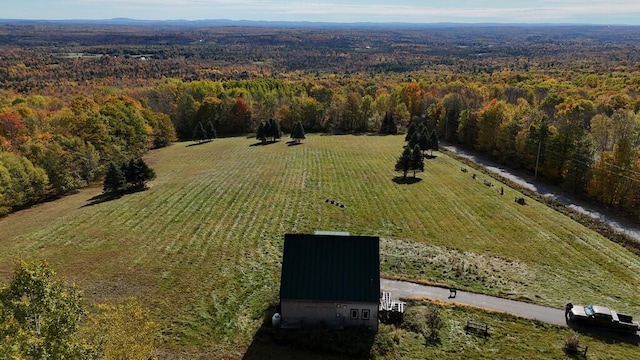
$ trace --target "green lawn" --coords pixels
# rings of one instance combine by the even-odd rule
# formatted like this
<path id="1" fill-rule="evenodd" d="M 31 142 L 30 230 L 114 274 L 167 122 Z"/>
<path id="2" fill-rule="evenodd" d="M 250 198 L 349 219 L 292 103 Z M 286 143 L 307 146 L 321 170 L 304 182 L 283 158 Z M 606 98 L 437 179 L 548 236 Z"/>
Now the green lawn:
<path id="1" fill-rule="evenodd" d="M 536 359 L 571 359 L 562 350 L 566 339 L 574 333 L 566 328 L 502 314 L 491 314 L 468 308 L 445 305 L 439 307 L 443 325 L 440 331 L 440 339 L 435 343 L 426 341 L 422 335 L 389 325 L 382 326 L 380 337 L 390 336 L 397 340 L 391 355 L 386 358 L 413 359 Z M 637 345 L 625 342 L 609 343 L 587 335 L 579 335 L 580 346 L 588 346 L 587 359 L 626 359 L 637 358 L 640 352 Z M 482 324 L 488 325 L 490 335 L 486 338 L 464 331 L 467 320 Z M 420 307 L 425 305 L 418 302 L 411 305 Z"/>
<path id="2" fill-rule="evenodd" d="M 184 354 L 190 358 L 241 357 L 250 344 L 268 306 L 277 302 L 283 234 L 289 232 L 312 232 L 319 229 L 381 236 L 382 270 L 387 275 L 439 283 L 561 307 L 568 301 L 576 303 L 599 303 L 637 314 L 640 283 L 640 258 L 564 216 L 528 198 L 526 207 L 513 202 L 519 193 L 505 186 L 505 195 L 499 195 L 500 183 L 493 187 L 482 185 L 487 176 L 479 174 L 476 180 L 459 169 L 462 165 L 446 155 L 435 153 L 436 158 L 427 160 L 419 182 L 401 185 L 393 181 L 393 167 L 402 150 L 402 136 L 309 136 L 301 146 L 287 146 L 284 141 L 266 146 L 251 146 L 256 140 L 243 138 L 218 139 L 198 146 L 182 143 L 151 152 L 145 159 L 158 175 L 150 190 L 89 206 L 91 198 L 101 192 L 100 186 L 0 219 L 0 278 L 8 279 L 16 259 L 46 259 L 62 278 L 77 282 L 89 300 L 137 298 L 147 304 L 163 327 L 160 346 L 163 353 Z M 345 209 L 324 202 L 331 198 L 346 205 Z"/>

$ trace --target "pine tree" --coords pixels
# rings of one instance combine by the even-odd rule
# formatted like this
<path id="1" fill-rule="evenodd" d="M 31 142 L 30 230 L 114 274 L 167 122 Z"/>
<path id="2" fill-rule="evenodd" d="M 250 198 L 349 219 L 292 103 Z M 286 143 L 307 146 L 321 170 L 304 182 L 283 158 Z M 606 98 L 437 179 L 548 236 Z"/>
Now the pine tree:
<path id="1" fill-rule="evenodd" d="M 433 155 L 433 151 L 439 151 L 439 142 L 436 131 L 434 130 L 435 131 L 431 131 L 430 135 L 428 135 L 428 139 L 426 141 L 426 146 L 423 150 L 431 150 L 431 155 Z M 426 134 L 424 138 L 427 138 Z"/>
<path id="2" fill-rule="evenodd" d="M 391 114 L 387 113 L 386 113 L 381 125 L 380 133 L 382 134 L 389 135 L 393 135 L 397 134 L 397 127 L 395 123 Z"/>
<path id="3" fill-rule="evenodd" d="M 295 140 L 296 143 L 300 143 L 300 140 L 305 139 L 305 135 L 303 126 L 301 122 L 297 122 L 294 126 L 290 137 Z"/>
<path id="4" fill-rule="evenodd" d="M 122 165 L 122 170 L 125 176 L 127 187 L 135 187 L 138 182 L 138 178 L 141 170 L 138 162 L 134 159 L 130 159 L 130 160 Z"/>
<path id="5" fill-rule="evenodd" d="M 146 187 L 146 182 L 154 179 L 156 176 L 155 172 L 146 164 L 143 159 L 139 158 L 130 162 L 131 166 L 135 169 L 135 175 L 130 183 L 133 187 L 138 189 L 142 189 Z"/>
<path id="6" fill-rule="evenodd" d="M 281 137 L 282 133 L 279 124 L 275 119 L 271 118 L 268 122 L 267 130 L 265 135 L 269 138 L 269 136 L 272 140 L 274 142 Z"/>
<path id="7" fill-rule="evenodd" d="M 395 166 L 395 171 L 402 171 L 403 173 L 403 178 L 406 178 L 408 171 L 411 170 L 412 160 L 412 152 L 411 148 L 407 146 L 408 147 L 405 147 L 402 154 L 398 160 Z"/>
<path id="8" fill-rule="evenodd" d="M 416 144 L 413 149 L 411 153 L 410 168 L 413 172 L 413 176 L 415 179 L 416 175 L 417 170 L 418 171 L 423 172 L 424 170 L 424 157 L 421 150 L 422 150 L 419 144 Z"/>
<path id="9" fill-rule="evenodd" d="M 405 142 L 409 142 L 413 141 L 418 125 L 414 117 L 414 120 L 411 121 L 407 129 L 407 132 L 405 136 Z"/>
<path id="10" fill-rule="evenodd" d="M 202 122 L 198 122 L 195 129 L 194 134 L 194 140 L 196 140 L 201 143 L 205 141 L 207 138 L 207 131 L 206 131 L 204 126 L 203 126 Z"/>
<path id="11" fill-rule="evenodd" d="M 207 125 L 205 128 L 205 133 L 206 139 L 210 141 L 216 138 L 217 138 L 217 133 L 213 124 L 210 120 L 207 124 Z"/>
<path id="12" fill-rule="evenodd" d="M 407 139 L 409 147 L 413 149 L 418 144 L 423 151 L 427 149 L 428 137 L 428 131 L 424 123 L 421 122 L 414 125 L 412 135 Z"/>
<path id="13" fill-rule="evenodd" d="M 260 142 L 265 143 L 267 139 L 266 138 L 266 126 L 264 122 L 261 122 L 258 127 L 256 134 L 256 139 L 262 141 Z"/>
<path id="14" fill-rule="evenodd" d="M 111 162 L 106 172 L 104 181 L 103 186 L 103 191 L 106 193 L 116 193 L 120 191 L 125 188 L 126 184 L 126 178 L 120 166 L 118 166 L 115 162 Z"/>

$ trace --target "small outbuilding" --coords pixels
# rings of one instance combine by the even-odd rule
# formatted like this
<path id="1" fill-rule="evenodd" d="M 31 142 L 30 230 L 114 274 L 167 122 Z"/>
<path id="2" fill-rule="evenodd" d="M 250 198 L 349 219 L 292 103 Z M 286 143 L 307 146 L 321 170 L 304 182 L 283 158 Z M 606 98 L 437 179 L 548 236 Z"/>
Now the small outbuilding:
<path id="1" fill-rule="evenodd" d="M 317 233 L 312 235 L 308 234 L 285 234 L 280 291 L 280 306 L 281 324 L 283 328 L 320 327 L 339 329 L 350 327 L 358 327 L 377 331 L 380 294 L 380 278 L 379 237 L 369 236 L 352 236 L 347 233 Z"/>

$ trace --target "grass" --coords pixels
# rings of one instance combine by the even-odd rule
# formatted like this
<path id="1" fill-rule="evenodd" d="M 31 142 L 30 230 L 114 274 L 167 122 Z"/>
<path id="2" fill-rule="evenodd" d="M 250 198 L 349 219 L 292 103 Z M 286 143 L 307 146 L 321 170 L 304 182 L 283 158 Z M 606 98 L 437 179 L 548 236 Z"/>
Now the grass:
<path id="1" fill-rule="evenodd" d="M 283 233 L 334 230 L 381 236 L 382 270 L 386 275 L 438 283 L 560 307 L 570 300 L 576 303 L 598 303 L 633 313 L 638 303 L 640 259 L 625 249 L 555 211 L 528 198 L 526 207 L 513 202 L 514 196 L 525 196 L 504 185 L 505 194 L 501 197 L 498 187 L 483 186 L 483 173 L 474 180 L 460 169 L 460 163 L 441 153 L 426 162 L 422 181 L 411 184 L 394 183 L 393 167 L 404 143 L 401 136 L 311 136 L 301 146 L 289 147 L 282 143 L 252 147 L 254 139 L 237 138 L 219 139 L 197 147 L 182 143 L 151 152 L 145 159 L 158 175 L 148 191 L 127 195 L 119 199 L 89 206 L 90 199 L 102 192 L 99 187 L 90 188 L 60 200 L 25 210 L 0 220 L 0 279 L 9 279 L 15 259 L 47 259 L 61 277 L 77 282 L 91 302 L 105 298 L 124 299 L 132 296 L 147 304 L 162 327 L 160 348 L 166 357 L 181 356 L 192 358 L 240 358 L 252 342 L 267 307 L 277 301 Z M 346 205 L 342 208 L 326 203 L 327 198 Z"/>
<path id="2" fill-rule="evenodd" d="M 440 316 L 444 323 L 438 342 L 426 341 L 422 335 L 391 325 L 383 325 L 380 331 L 379 337 L 393 339 L 385 342 L 394 344 L 385 355 L 377 358 L 390 359 L 508 359 L 557 359 L 570 358 L 562 351 L 566 339 L 575 333 L 567 328 L 519 318 L 504 314 L 489 313 L 465 307 L 440 304 Z M 625 343 L 609 343 L 609 341 L 582 334 L 578 336 L 581 346 L 588 346 L 587 359 L 620 359 L 637 357 L 639 352 L 637 344 Z M 464 331 L 467 320 L 488 325 L 490 335 L 486 338 Z M 408 306 L 420 308 L 428 303 L 414 302 Z"/>

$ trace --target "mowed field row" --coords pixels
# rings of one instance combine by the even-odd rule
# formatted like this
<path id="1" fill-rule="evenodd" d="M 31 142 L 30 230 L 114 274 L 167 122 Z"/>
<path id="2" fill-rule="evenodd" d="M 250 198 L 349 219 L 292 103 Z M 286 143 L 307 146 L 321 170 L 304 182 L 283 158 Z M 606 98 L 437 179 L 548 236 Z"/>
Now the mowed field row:
<path id="1" fill-rule="evenodd" d="M 229 138 L 199 145 L 180 143 L 152 152 L 145 158 L 158 175 L 148 191 L 127 195 L 119 199 L 87 206 L 100 189 L 94 187 L 55 202 L 47 203 L 0 219 L 0 277 L 9 278 L 15 259 L 46 259 L 62 277 L 77 282 L 90 300 L 136 298 L 146 302 L 162 325 L 163 352 L 203 357 L 224 354 L 239 357 L 250 343 L 267 307 L 276 303 L 284 232 L 312 232 L 316 230 L 335 230 L 382 237 L 383 273 L 390 275 L 445 284 L 561 307 L 568 301 L 600 303 L 638 314 L 640 261 L 636 256 L 543 205 L 528 199 L 526 207 L 513 202 L 518 192 L 504 186 L 505 195 L 499 193 L 500 184 L 493 180 L 494 187 L 483 186 L 484 174 L 473 180 L 470 173 L 460 172 L 460 163 L 436 151 L 435 158 L 426 160 L 424 172 L 417 175 L 422 180 L 408 185 L 395 182 L 393 168 L 404 144 L 402 136 L 311 136 L 300 145 L 288 147 L 284 142 L 254 147 L 255 139 Z M 344 209 L 326 202 L 327 198 L 345 204 Z"/>

